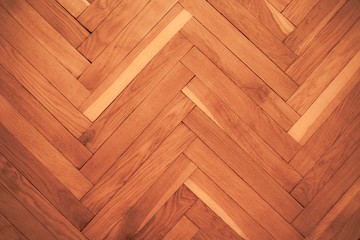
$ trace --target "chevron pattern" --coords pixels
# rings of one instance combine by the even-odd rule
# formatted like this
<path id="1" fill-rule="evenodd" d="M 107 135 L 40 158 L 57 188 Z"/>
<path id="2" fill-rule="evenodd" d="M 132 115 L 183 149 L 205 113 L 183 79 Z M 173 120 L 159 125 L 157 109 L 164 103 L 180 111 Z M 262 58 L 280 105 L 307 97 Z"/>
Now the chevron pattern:
<path id="1" fill-rule="evenodd" d="M 331 239 L 358 240 L 360 234 L 360 0 L 0 0 L 0 239 L 118 240 L 133 239 L 251 239 Z"/>

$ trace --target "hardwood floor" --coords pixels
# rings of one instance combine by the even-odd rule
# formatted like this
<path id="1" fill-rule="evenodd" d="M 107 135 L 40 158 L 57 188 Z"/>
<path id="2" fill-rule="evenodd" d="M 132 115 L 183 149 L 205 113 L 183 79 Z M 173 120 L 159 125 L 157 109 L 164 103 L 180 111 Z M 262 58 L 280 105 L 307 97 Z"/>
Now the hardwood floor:
<path id="1" fill-rule="evenodd" d="M 360 240 L 360 0 L 63 0 L 0 0 L 0 239 L 60 239 L 87 239 L 92 240 L 111 239 L 251 239 L 329 239 Z"/>

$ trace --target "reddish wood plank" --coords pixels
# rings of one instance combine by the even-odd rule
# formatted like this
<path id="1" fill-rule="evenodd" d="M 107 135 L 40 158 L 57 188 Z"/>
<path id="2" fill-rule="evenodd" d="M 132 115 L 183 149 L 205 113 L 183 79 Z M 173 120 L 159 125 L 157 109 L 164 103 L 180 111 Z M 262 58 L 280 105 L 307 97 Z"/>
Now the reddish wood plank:
<path id="1" fill-rule="evenodd" d="M 127 181 L 138 168 L 147 161 L 151 154 L 167 146 L 168 140 L 165 139 L 175 133 L 171 133 L 193 107 L 192 103 L 183 96 L 179 95 L 171 103 L 151 124 L 127 150 L 113 165 L 107 172 L 87 194 L 82 200 L 85 206 L 86 206 L 96 214 Z"/>
<path id="2" fill-rule="evenodd" d="M 67 40 L 70 44 L 76 48 L 89 36 L 89 32 L 77 21 L 55 0 L 26 0 L 46 21 Z"/>
<path id="3" fill-rule="evenodd" d="M 73 224 L 79 230 L 83 228 L 90 220 L 93 216 L 88 209 L 86 209 L 74 195 L 46 168 L 41 163 L 38 159 L 37 159 L 0 123 L 0 151 L 8 160 L 11 164 L 15 166 L 22 175 L 27 178 L 30 183 L 36 187 L 47 200 Z"/>
<path id="4" fill-rule="evenodd" d="M 240 3 L 236 0 L 229 0 L 225 1 L 217 0 L 208 0 L 208 2 L 222 14 L 233 24 L 253 43 L 273 61 L 278 66 L 283 70 L 285 70 L 294 62 L 297 57 L 291 50 L 268 29 Z M 255 28 L 251 26 L 257 26 Z"/>
<path id="5" fill-rule="evenodd" d="M 35 187 L 31 185 L 25 177 L 20 173 L 0 154 L 0 168 L 2 173 L 0 177 L 1 183 L 9 192 L 13 194 L 18 201 L 22 203 L 27 210 L 32 214 L 58 239 L 86 239 L 60 212 L 59 213 Z"/>
<path id="6" fill-rule="evenodd" d="M 288 161 L 296 154 L 300 147 L 301 146 L 297 143 L 257 105 L 205 56 L 196 48 L 192 48 L 189 52 L 181 61 L 187 67 L 213 91 L 227 105 L 244 121 L 261 137 L 281 156 Z"/>
<path id="7" fill-rule="evenodd" d="M 189 0 L 181 0 L 180 3 L 187 10 L 228 48 L 259 76 L 263 80 L 278 94 L 284 99 L 288 99 L 297 88 L 297 84 L 294 82 L 285 74 L 263 53 L 251 42 L 208 3 L 204 0 L 193 1 Z"/>
<path id="8" fill-rule="evenodd" d="M 142 228 L 140 232 L 132 238 L 139 239 L 162 239 L 181 218 L 194 203 L 196 202 L 197 198 L 186 186 L 182 186 L 163 206 L 156 214 L 155 216 L 151 218 L 149 222 Z"/>
<path id="9" fill-rule="evenodd" d="M 177 34 L 163 49 L 140 73 L 106 110 L 104 112 L 84 133 L 79 140 L 88 148 L 92 151 L 95 152 L 126 119 L 134 110 L 156 87 L 161 81 L 187 52 L 192 46 L 187 39 L 180 34 Z"/>
<path id="10" fill-rule="evenodd" d="M 199 230 L 197 226 L 193 223 L 186 217 L 182 217 L 178 222 L 167 234 L 164 238 L 164 240 L 190 240 L 198 231 Z"/>
<path id="11" fill-rule="evenodd" d="M 124 152 L 130 145 L 141 133 L 171 100 L 186 84 L 194 75 L 185 67 L 181 64 L 178 64 L 161 82 L 151 93 L 122 124 L 98 150 L 88 162 L 84 166 L 81 170 L 81 172 L 95 183 L 99 180 L 102 176 L 111 166 Z M 162 94 L 166 91 L 166 95 Z M 122 137 L 126 134 L 126 138 Z"/>
<path id="12" fill-rule="evenodd" d="M 27 238 L 11 223 L 0 213 L 0 237 L 1 237 L 5 239 L 20 240 L 25 240 L 29 239 Z"/>
<path id="13" fill-rule="evenodd" d="M 312 73 L 323 60 L 331 50 L 346 33 L 354 24 L 358 20 L 360 16 L 358 13 L 360 10 L 360 2 L 357 0 L 350 0 L 344 5 L 328 23 L 316 37 L 309 48 L 287 69 L 286 73 L 294 80 L 299 84 L 302 84 Z"/>
<path id="14" fill-rule="evenodd" d="M 283 15 L 289 19 L 293 24 L 297 26 L 307 15 L 311 10 L 320 0 L 305 0 L 307 1 L 299 0 L 292 0 L 286 7 L 283 11 Z"/>

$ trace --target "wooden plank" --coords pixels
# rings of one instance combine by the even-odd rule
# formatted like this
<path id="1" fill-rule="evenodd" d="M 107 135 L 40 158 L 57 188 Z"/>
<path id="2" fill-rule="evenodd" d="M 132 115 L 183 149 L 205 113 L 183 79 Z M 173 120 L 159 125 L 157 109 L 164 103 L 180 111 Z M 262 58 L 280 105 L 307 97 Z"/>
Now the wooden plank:
<path id="1" fill-rule="evenodd" d="M 206 57 L 196 48 L 192 48 L 189 52 L 181 61 L 187 67 L 213 91 L 227 105 L 260 136 L 281 156 L 288 161 L 296 154 L 300 147 L 301 146 L 297 143 L 277 124 L 239 88 Z"/>
<path id="2" fill-rule="evenodd" d="M 46 197 L 48 201 L 78 229 L 82 229 L 90 220 L 93 216 L 67 188 L 37 159 L 0 123 L 0 151 L 14 167 L 16 167 L 21 174 L 28 179 L 28 181 Z"/>
<path id="3" fill-rule="evenodd" d="M 92 212 L 97 213 L 111 198 L 124 184 L 141 165 L 144 164 L 154 151 L 163 146 L 168 142 L 166 139 L 188 113 L 192 109 L 193 105 L 186 97 L 179 95 L 169 105 L 151 124 L 127 150 L 112 166 L 90 191 L 86 194 L 82 200 L 83 204 L 89 208 Z"/>
<path id="4" fill-rule="evenodd" d="M 81 108 L 85 116 L 86 116 L 91 120 L 95 120 L 130 83 L 140 72 L 155 56 L 170 40 L 191 17 L 189 13 L 183 10 L 141 51 L 138 55 L 129 55 L 122 64 L 113 71 L 108 77 L 89 97 L 82 105 Z M 137 52 L 138 48 L 133 51 Z"/>
<path id="5" fill-rule="evenodd" d="M 194 138 L 194 134 L 181 124 L 177 130 L 169 137 L 167 142 L 163 144 L 163 147 L 154 152 L 147 162 L 140 167 L 125 184 L 103 208 L 99 212 L 84 229 L 83 232 L 88 238 L 104 238 L 107 234 L 116 224 L 120 220 L 130 207 L 134 205 L 151 186 L 163 173 L 171 163 L 175 161 Z M 112 219 L 112 222 L 107 221 L 107 219 Z"/>
<path id="6" fill-rule="evenodd" d="M 136 239 L 162 239 L 182 217 L 192 205 L 196 202 L 197 198 L 186 186 L 182 186 L 163 206 L 156 214 L 141 230 L 138 234 L 133 237 Z"/>
<path id="7" fill-rule="evenodd" d="M 149 0 L 128 0 L 126 1 L 121 1 L 117 7 L 112 12 L 96 29 L 88 25 L 84 26 L 89 26 L 91 31 L 94 31 L 81 45 L 78 49 L 80 52 L 93 62 L 97 59 L 98 55 L 110 44 L 111 44 L 114 39 L 126 28 L 128 24 L 132 24 L 132 21 L 147 4 Z M 79 19 L 82 23 L 84 20 L 87 25 L 86 21 L 90 21 L 89 24 L 92 24 L 92 21 L 98 18 L 90 15 L 84 15 L 91 17 L 83 20 L 81 15 Z M 94 6 L 97 4 L 93 4 L 90 6 Z"/>
<path id="8" fill-rule="evenodd" d="M 30 240 L 49 239 L 57 239 L 46 227 L 39 222 L 37 218 L 33 215 L 6 189 L 1 182 L 0 185 L 0 211 L 8 220 L 10 222 L 21 232 Z"/>
<path id="9" fill-rule="evenodd" d="M 200 200 L 198 200 L 186 213 L 186 217 L 192 221 L 201 231 L 206 232 L 207 238 L 212 239 L 216 239 L 220 240 L 223 239 L 242 240 L 242 238 L 233 230 L 218 216 L 208 207 Z"/>
<path id="10" fill-rule="evenodd" d="M 288 19 L 296 26 L 298 26 L 311 10 L 320 0 L 309 0 L 305 1 L 301 0 L 292 0 L 286 7 L 283 11 L 282 14 Z"/>
<path id="11" fill-rule="evenodd" d="M 107 36 L 101 41 L 91 38 L 87 41 L 79 49 L 93 64 L 86 70 L 79 80 L 87 86 L 91 81 L 92 75 L 96 74 L 96 77 L 101 77 L 101 83 L 104 78 L 103 74 L 107 75 L 116 68 L 116 67 L 137 45 L 159 22 L 177 2 L 174 0 L 169 1 L 161 0 L 156 4 L 152 1 L 136 15 L 123 19 L 127 25 L 120 25 L 120 30 L 122 31 L 115 30 L 118 34 L 113 40 L 109 42 L 106 40 Z M 104 25 L 105 31 L 107 27 Z M 101 74 L 97 73 L 101 70 Z"/>
<path id="12" fill-rule="evenodd" d="M 300 175 L 286 162 L 268 145 L 236 114 L 222 101 L 211 91 L 210 91 L 201 80 L 195 77 L 182 91 L 214 122 L 227 134 L 252 158 L 249 163 L 257 166 L 257 163 L 286 190 L 290 192 L 297 184 L 301 179 Z"/>
<path id="13" fill-rule="evenodd" d="M 186 217 L 182 217 L 178 222 L 165 236 L 163 239 L 166 240 L 190 240 L 197 232 L 199 230 L 197 226 L 193 223 Z"/>
<path id="14" fill-rule="evenodd" d="M 26 240 L 29 238 L 27 238 L 11 223 L 0 213 L 0 235 L 3 239 L 22 240 Z"/>
<path id="15" fill-rule="evenodd" d="M 32 186 L 24 176 L 20 173 L 0 154 L 0 168 L 2 173 L 0 177 L 1 183 L 9 192 L 13 194 L 18 201 L 22 203 L 27 210 L 32 214 L 55 236 L 59 239 L 85 239 L 83 235 L 59 212 L 48 201 L 36 188 Z"/>
<path id="16" fill-rule="evenodd" d="M 200 169 L 225 192 L 241 207 L 246 210 L 249 215 L 256 221 L 276 239 L 298 239 L 302 238 L 299 234 L 286 220 L 290 221 L 295 218 L 302 208 L 290 195 L 284 194 L 284 190 L 276 189 L 270 183 L 266 184 L 262 183 L 263 188 L 259 190 L 257 187 L 255 191 L 241 178 L 218 157 L 202 142 L 197 138 L 184 152 L 196 165 Z M 269 190 L 267 196 L 263 196 L 264 190 Z M 277 202 L 274 201 L 274 196 L 278 197 Z M 273 196 L 270 198 L 270 192 Z"/>
<path id="17" fill-rule="evenodd" d="M 323 60 L 337 43 L 338 43 L 359 18 L 360 4 L 359 0 L 350 0 L 342 7 L 328 23 L 319 33 L 315 38 L 312 43 L 302 55 L 287 69 L 286 73 L 294 80 L 299 84 L 301 84 L 307 79 Z"/>
<path id="18" fill-rule="evenodd" d="M 92 182 L 96 183 L 111 166 L 125 151 L 131 144 L 145 129 L 167 104 L 171 101 L 193 76 L 191 72 L 181 64 L 179 63 L 174 68 L 146 98 L 136 109 L 97 151 L 89 161 L 85 164 L 81 170 L 82 173 L 89 178 Z M 162 94 L 166 91 L 166 95 Z M 122 137 L 126 134 L 126 138 Z"/>
<path id="19" fill-rule="evenodd" d="M 3 58 L 0 58 L 0 64 L 30 92 L 46 109 L 76 137 L 80 137 L 83 131 L 90 125 L 90 121 L 80 112 L 60 93 L 27 61 L 3 38 L 0 35 L 0 52 Z"/>
<path id="20" fill-rule="evenodd" d="M 89 36 L 89 32 L 77 21 L 55 0 L 25 0 L 51 25 L 51 26 L 65 38 L 72 46 L 76 48 Z"/>
<path id="21" fill-rule="evenodd" d="M 204 173 L 197 169 L 192 175 L 184 184 L 213 211 L 231 228 L 241 237 L 245 239 L 275 239 L 266 231 L 243 209 L 236 204 L 233 199 L 226 194 L 226 193 L 207 177 Z"/>
<path id="22" fill-rule="evenodd" d="M 292 32 L 295 28 L 292 23 L 283 16 L 281 12 L 280 12 L 271 4 L 266 0 L 253 1 L 243 0 L 236 1 L 241 4 L 253 15 L 258 19 L 276 36 L 282 41 L 285 39 L 288 34 Z"/>
<path id="23" fill-rule="evenodd" d="M 267 0 L 280 12 L 282 12 L 284 9 L 292 0 Z"/>
<path id="24" fill-rule="evenodd" d="M 79 168 L 91 157 L 91 152 L 84 147 L 73 135 L 50 114 L 29 92 L 0 65 L 0 93 L 6 100 L 12 104 L 17 111 L 22 115 L 60 152 L 76 167 Z"/>
<path id="25" fill-rule="evenodd" d="M 316 36 L 331 19 L 341 7 L 345 4 L 347 0 L 320 0 L 318 4 L 313 7 L 309 13 L 301 23 L 297 27 L 293 32 L 291 32 L 284 42 L 290 49 L 298 55 L 301 55 L 314 39 Z M 298 3 L 305 4 L 311 4 L 311 1 L 298 1 Z"/>
<path id="26" fill-rule="evenodd" d="M 72 16 L 76 18 L 90 5 L 88 1 L 86 0 L 55 0 L 64 7 Z"/>
<path id="27" fill-rule="evenodd" d="M 100 147 L 134 110 L 171 70 L 185 54 L 189 51 L 192 46 L 188 40 L 179 33 L 164 47 L 161 51 L 139 74 L 103 113 L 83 134 L 79 139 L 87 148 L 94 152 Z"/>
<path id="28" fill-rule="evenodd" d="M 321 125 L 331 114 L 335 109 L 345 98 L 350 92 L 358 83 L 360 80 L 360 52 L 358 52 L 350 61 L 330 84 L 326 88 L 295 124 L 291 128 L 288 133 L 298 142 L 303 146 L 308 140 L 316 131 Z"/>
<path id="29" fill-rule="evenodd" d="M 124 1 L 118 0 L 96 0 L 96 1 L 88 6 L 80 15 L 77 19 L 82 25 L 92 32 L 109 16 L 110 16 L 114 9 Z"/>
<path id="30" fill-rule="evenodd" d="M 125 239 L 126 237 L 133 236 L 146 225 L 146 224 L 160 209 L 170 198 L 183 184 L 190 176 L 195 171 L 196 167 L 188 158 L 182 155 L 169 166 L 169 167 L 150 188 L 137 202 L 137 203 L 130 208 L 126 209 L 126 213 L 110 232 L 106 237 L 110 239 Z"/>
<path id="31" fill-rule="evenodd" d="M 14 19 L 4 10 L 0 6 L 0 26 L 1 30 L 0 36 L 3 48 L 9 44 L 4 43 L 4 39 L 14 47 L 8 47 L 8 49 L 14 48 L 23 56 L 52 84 L 69 100 L 76 106 L 78 106 L 89 96 L 90 92 L 70 73 L 38 42 Z M 16 65 L 19 59 L 15 59 L 12 54 L 8 59 Z M 4 52 L 1 56 L 7 56 Z M 2 65 L 6 65 L 5 61 Z"/>
<path id="32" fill-rule="evenodd" d="M 243 7 L 241 3 L 236 0 L 229 0 L 225 1 L 217 0 L 209 0 L 208 2 L 222 14 L 226 17 L 228 21 L 235 25 L 241 32 L 263 52 L 278 66 L 283 70 L 286 70 L 290 65 L 298 57 L 279 39 L 264 25 L 244 7 Z M 255 28 L 250 26 L 257 26 Z"/>
<path id="33" fill-rule="evenodd" d="M 352 155 L 341 167 L 334 175 L 331 179 L 304 210 L 295 220 L 293 223 L 294 227 L 305 236 L 311 233 L 313 229 L 315 229 L 321 220 L 327 213 L 346 192 L 354 183 L 360 175 L 360 163 L 359 159 L 360 153 L 360 147 L 359 149 L 352 154 Z"/>
<path id="34" fill-rule="evenodd" d="M 360 21 L 358 21 L 356 25 L 349 31 L 339 43 L 327 56 L 308 78 L 304 82 L 294 94 L 288 99 L 287 103 L 295 109 L 298 113 L 303 114 L 308 109 L 331 82 L 341 71 L 349 71 L 348 75 L 352 75 L 360 66 L 360 53 L 358 53 L 360 49 Z"/>
<path id="35" fill-rule="evenodd" d="M 303 206 L 307 206 L 317 194 L 331 178 L 333 175 L 339 168 L 353 153 L 359 145 L 360 141 L 360 131 L 357 127 L 360 123 L 359 118 L 355 121 L 349 123 L 350 127 L 340 136 L 336 140 L 326 151 L 319 159 L 310 171 L 296 187 L 291 193 Z"/>
<path id="36" fill-rule="evenodd" d="M 336 239 L 354 239 L 358 238 L 359 235 L 360 237 L 360 229 L 358 228 L 358 224 L 360 221 L 360 210 L 358 210 L 345 225 L 338 233 L 335 238 Z"/>
<path id="37" fill-rule="evenodd" d="M 343 228 L 348 220 L 359 210 L 360 206 L 360 179 L 358 179 L 353 185 L 331 210 L 322 220 L 318 226 L 314 230 L 314 231 L 306 238 L 310 240 L 317 239 L 333 239 L 339 230 Z"/>
<path id="38" fill-rule="evenodd" d="M 210 238 L 200 229 L 192 239 L 193 240 L 206 240 Z"/>
<path id="39" fill-rule="evenodd" d="M 69 161 L 54 147 L 22 116 L 0 95 L 0 107 L 2 114 L 0 117 L 1 122 L 9 131 L 19 141 L 47 168 L 54 174 L 56 178 L 60 181 L 79 199 L 93 186 Z M 37 147 L 41 145 L 41 148 Z"/>
<path id="40" fill-rule="evenodd" d="M 360 101 L 359 97 L 360 91 L 360 84 L 358 83 L 357 85 L 346 98 L 334 111 L 311 138 L 307 142 L 299 152 L 292 160 L 290 163 L 301 175 L 305 176 L 316 163 L 324 152 L 326 151 L 328 147 L 332 145 L 336 140 L 346 129 L 349 123 L 350 123 L 355 119 L 359 112 L 360 106 Z"/>
<path id="41" fill-rule="evenodd" d="M 5 0 L 0 2 L 0 6 L 10 13 L 20 24 L 23 27 L 50 53 L 69 71 L 76 77 L 79 77 L 82 73 L 88 66 L 89 62 L 73 47 L 46 21 L 25 1 L 19 0 Z"/>
<path id="42" fill-rule="evenodd" d="M 250 68 L 263 80 L 278 94 L 284 99 L 288 99 L 293 92 L 297 89 L 297 85 L 286 75 L 263 53 L 251 42 L 231 24 L 218 12 L 209 4 L 204 0 L 195 1 L 187 0 L 181 0 L 180 3 L 187 10 L 214 35 Z"/>
<path id="43" fill-rule="evenodd" d="M 193 106 L 189 100 L 182 96 L 180 96 L 173 101 L 151 124 L 114 164 L 111 167 L 106 173 L 86 195 L 82 200 L 83 204 L 89 208 L 92 212 L 97 213 L 111 198 L 124 184 L 141 165 L 144 164 L 154 151 L 167 144 L 168 140 L 166 140 L 169 135 L 172 136 L 172 131 L 179 125 L 181 121 L 189 112 Z"/>
<path id="44" fill-rule="evenodd" d="M 298 120 L 299 116 L 291 107 L 287 105 L 281 97 L 280 97 L 269 87 L 228 49 L 213 35 L 193 17 L 182 29 L 181 32 L 183 34 L 201 51 L 240 88 L 280 125 L 283 129 L 287 130 Z"/>

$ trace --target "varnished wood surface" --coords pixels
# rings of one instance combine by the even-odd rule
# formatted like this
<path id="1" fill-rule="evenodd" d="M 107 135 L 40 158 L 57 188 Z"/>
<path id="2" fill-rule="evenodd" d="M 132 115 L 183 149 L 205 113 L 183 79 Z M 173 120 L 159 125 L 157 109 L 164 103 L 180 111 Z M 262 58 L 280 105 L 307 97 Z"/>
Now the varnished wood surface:
<path id="1" fill-rule="evenodd" d="M 360 2 L 356 0 L 66 0 L 0 0 L 0 239 L 52 239 L 124 240 L 129 239 L 217 239 L 221 240 L 234 239 L 325 239 L 358 240 L 360 235 Z"/>

